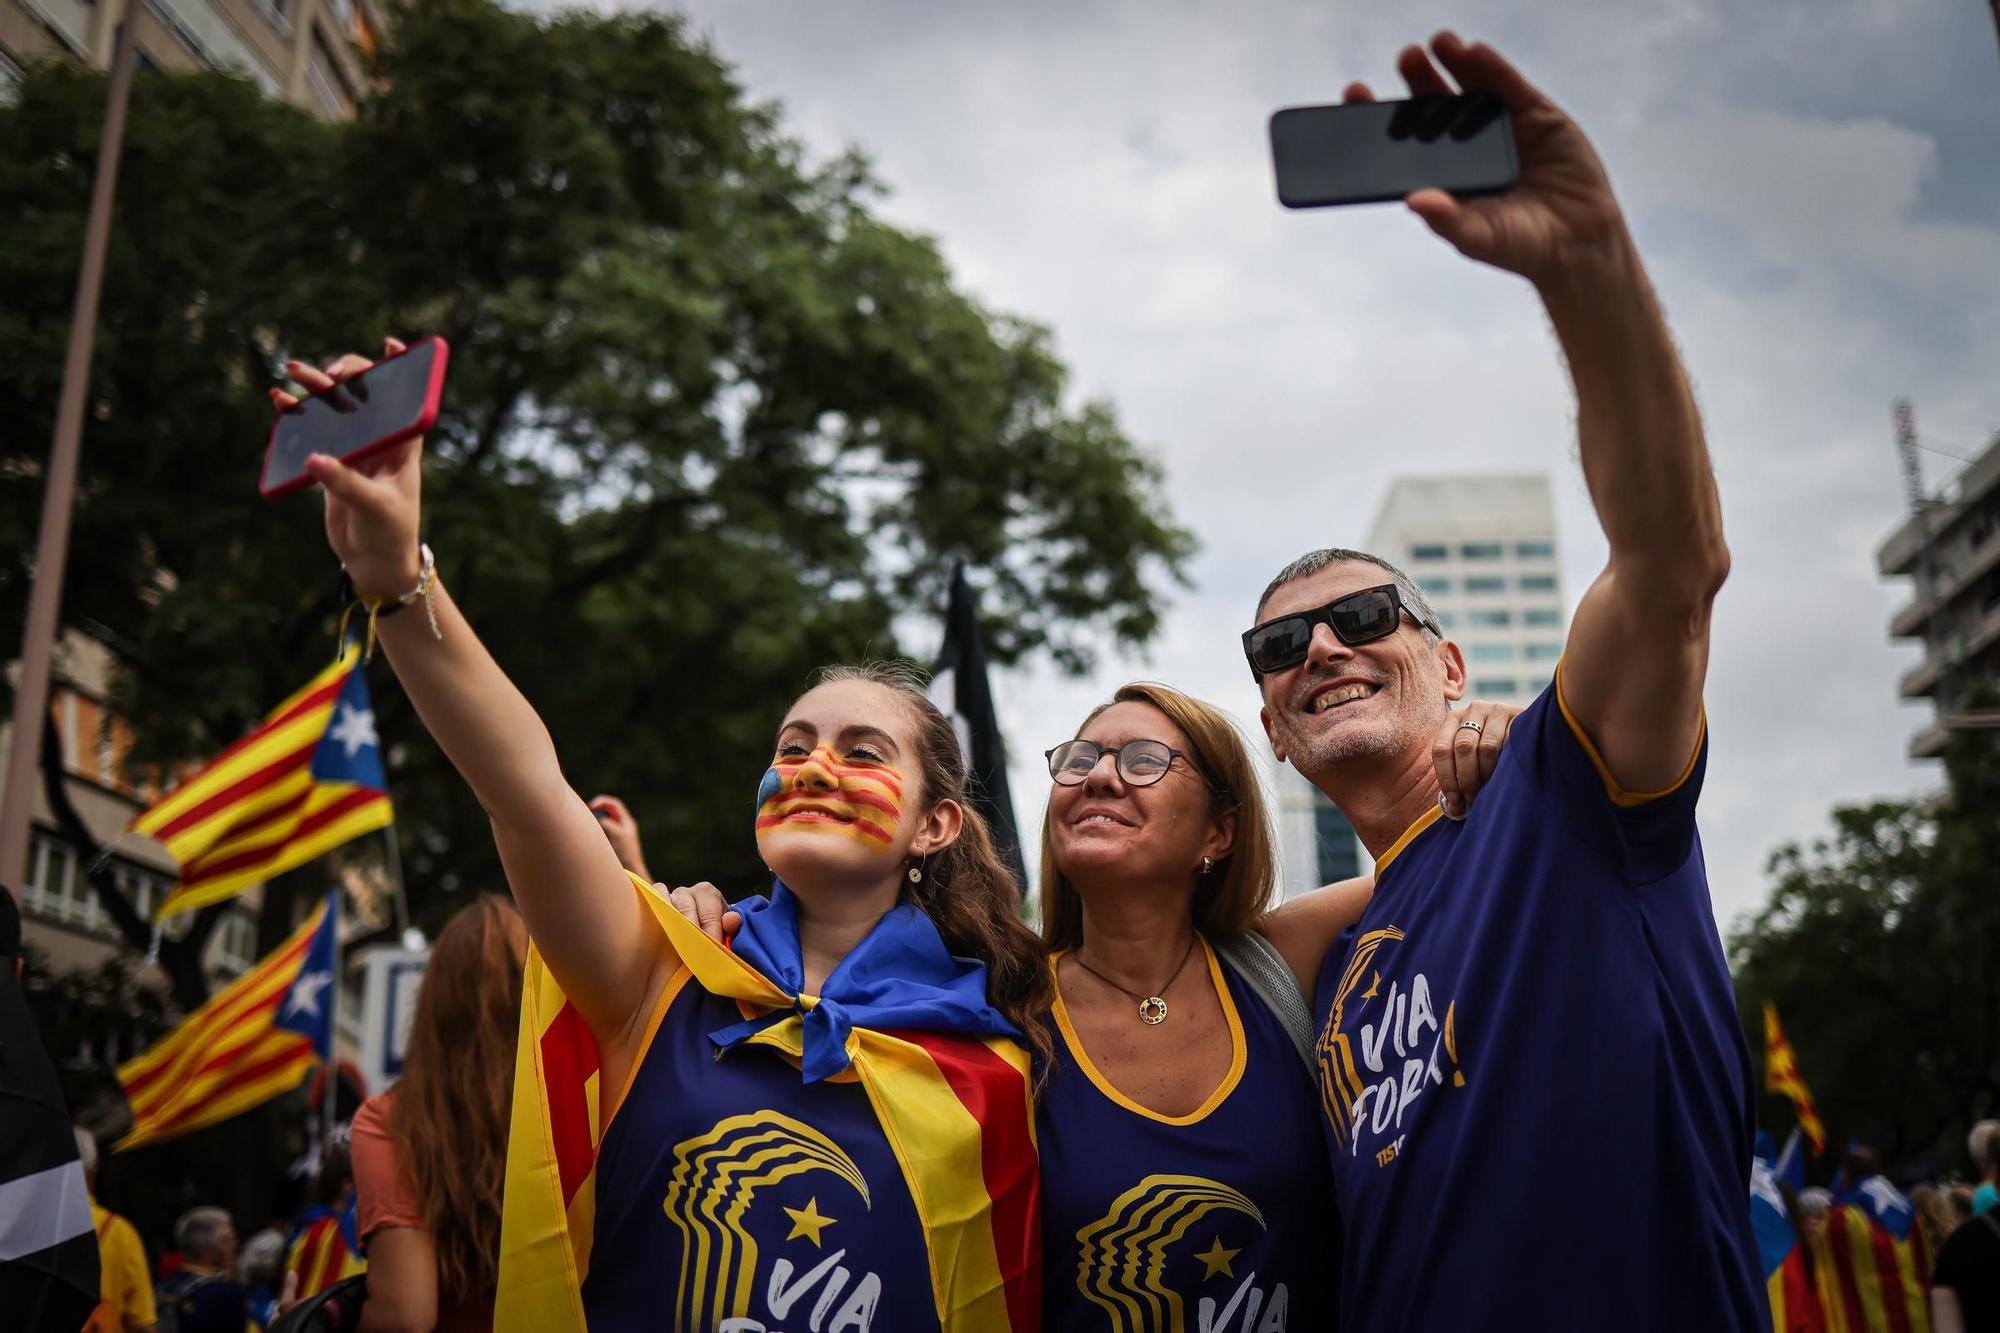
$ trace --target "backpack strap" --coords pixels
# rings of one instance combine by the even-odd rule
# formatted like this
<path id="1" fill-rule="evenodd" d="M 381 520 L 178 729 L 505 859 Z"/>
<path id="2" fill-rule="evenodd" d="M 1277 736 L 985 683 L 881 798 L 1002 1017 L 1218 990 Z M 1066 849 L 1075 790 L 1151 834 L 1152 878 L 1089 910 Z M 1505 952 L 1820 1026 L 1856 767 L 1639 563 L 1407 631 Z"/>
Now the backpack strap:
<path id="1" fill-rule="evenodd" d="M 1294 975 L 1274 946 L 1264 936 L 1254 930 L 1240 935 L 1215 937 L 1211 942 L 1217 953 L 1280 1021 L 1307 1070 L 1316 1074 L 1315 1033 L 1311 1011 Z"/>

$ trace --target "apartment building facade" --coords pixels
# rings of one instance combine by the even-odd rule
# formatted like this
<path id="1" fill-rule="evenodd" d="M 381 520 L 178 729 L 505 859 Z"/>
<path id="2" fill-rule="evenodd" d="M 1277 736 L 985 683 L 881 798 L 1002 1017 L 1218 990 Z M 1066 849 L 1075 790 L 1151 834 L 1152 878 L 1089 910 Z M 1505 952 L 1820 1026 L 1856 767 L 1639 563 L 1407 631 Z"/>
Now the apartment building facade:
<path id="1" fill-rule="evenodd" d="M 1935 706 L 1934 719 L 1911 739 L 1907 753 L 1913 758 L 1935 758 L 1943 752 L 1950 720 L 1967 711 L 1969 699 L 2000 682 L 2000 434 L 1996 434 L 1940 494 L 1929 498 L 1887 537 L 1877 551 L 1877 566 L 1882 577 L 1911 579 L 1912 598 L 1890 618 L 1891 638 L 1916 640 L 1924 646 L 1923 658 L 1900 677 L 1897 691 L 1904 700 L 1930 699 Z M 1994 710 L 1992 701 L 1975 706 L 1983 713 Z"/>

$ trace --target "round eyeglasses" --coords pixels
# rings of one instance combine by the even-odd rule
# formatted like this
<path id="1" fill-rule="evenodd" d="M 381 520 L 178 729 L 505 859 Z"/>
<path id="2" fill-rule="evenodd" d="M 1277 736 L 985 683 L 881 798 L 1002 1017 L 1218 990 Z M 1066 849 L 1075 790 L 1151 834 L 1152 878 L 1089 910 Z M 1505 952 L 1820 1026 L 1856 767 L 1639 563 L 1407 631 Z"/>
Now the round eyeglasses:
<path id="1" fill-rule="evenodd" d="M 1052 778 L 1058 785 L 1073 786 L 1085 783 L 1104 754 L 1113 754 L 1117 772 L 1122 780 L 1131 786 L 1147 786 L 1158 782 L 1166 775 L 1174 758 L 1185 753 L 1158 740 L 1136 739 L 1117 747 L 1104 747 L 1087 740 L 1076 739 L 1065 742 L 1045 752 Z"/>

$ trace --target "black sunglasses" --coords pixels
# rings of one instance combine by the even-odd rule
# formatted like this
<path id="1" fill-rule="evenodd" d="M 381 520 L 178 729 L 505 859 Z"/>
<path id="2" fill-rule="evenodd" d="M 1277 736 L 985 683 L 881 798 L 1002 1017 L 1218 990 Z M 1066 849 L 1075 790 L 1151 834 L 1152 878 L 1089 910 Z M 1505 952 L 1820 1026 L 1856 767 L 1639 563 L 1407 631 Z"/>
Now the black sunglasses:
<path id="1" fill-rule="evenodd" d="M 1387 637 L 1399 627 L 1401 614 L 1407 613 L 1418 626 L 1443 638 L 1441 627 L 1405 605 L 1395 584 L 1387 584 L 1352 592 L 1319 607 L 1265 621 L 1242 634 L 1245 657 L 1254 672 L 1263 675 L 1285 670 L 1304 661 L 1308 654 L 1316 625 L 1326 623 L 1344 645 L 1356 646 Z"/>
<path id="2" fill-rule="evenodd" d="M 1112 754 L 1119 777 L 1130 786 L 1146 786 L 1159 782 L 1169 770 L 1174 758 L 1184 756 L 1184 752 L 1157 740 L 1135 739 L 1117 747 L 1104 747 L 1088 740 L 1072 739 L 1045 752 L 1052 778 L 1058 785 L 1075 786 L 1086 782 L 1104 754 Z"/>

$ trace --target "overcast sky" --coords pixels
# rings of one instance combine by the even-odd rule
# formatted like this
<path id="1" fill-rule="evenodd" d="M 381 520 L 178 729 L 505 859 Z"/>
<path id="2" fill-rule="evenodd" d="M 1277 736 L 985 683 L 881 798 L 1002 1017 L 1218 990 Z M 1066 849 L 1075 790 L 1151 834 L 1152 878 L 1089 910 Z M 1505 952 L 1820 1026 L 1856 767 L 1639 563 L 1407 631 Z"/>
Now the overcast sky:
<path id="1" fill-rule="evenodd" d="M 998 6 L 911 0 L 703 3 L 681 5 L 757 97 L 782 101 L 789 129 L 822 154 L 858 144 L 893 190 L 886 215 L 937 238 L 962 283 L 990 306 L 1051 324 L 1080 396 L 1108 398 L 1133 436 L 1165 464 L 1172 504 L 1204 546 L 1148 658 L 1106 662 L 1085 682 L 1014 673 L 996 680 L 1024 830 L 1034 835 L 1049 787 L 1038 756 L 1121 681 L 1158 676 L 1224 706 L 1254 731 L 1256 699 L 1235 646 L 1255 593 L 1276 567 L 1307 548 L 1363 540 L 1390 477 L 1411 472 L 1546 470 L 1555 476 L 1566 587 L 1573 600 L 1606 553 L 1575 464 L 1571 400 L 1541 308 L 1523 282 L 1464 262 L 1398 207 L 1287 214 L 1273 202 L 1264 120 L 1279 105 L 1333 100 L 1351 77 L 1391 96 L 1395 49 L 1444 25 L 1499 46 L 1581 120 L 1609 165 L 1693 373 L 1722 489 L 1735 570 L 1719 602 L 1709 689 L 1713 752 L 1701 812 L 1717 914 L 1725 926 L 1765 896 L 1764 860 L 1779 843 L 1821 835 L 1831 804 L 1924 791 L 1938 774 L 1904 757 L 1928 710 L 1898 704 L 1894 681 L 1917 651 L 1888 641 L 1884 625 L 1909 589 L 1877 578 L 1872 554 L 1903 508 L 1889 415 L 1894 396 L 1912 395 L 1926 443 L 1969 456 L 2000 426 L 2000 54 L 1986 5 L 1861 0 L 1362 5 L 1020 2 Z M 1957 465 L 1932 452 L 1923 461 L 1933 482 Z"/>

